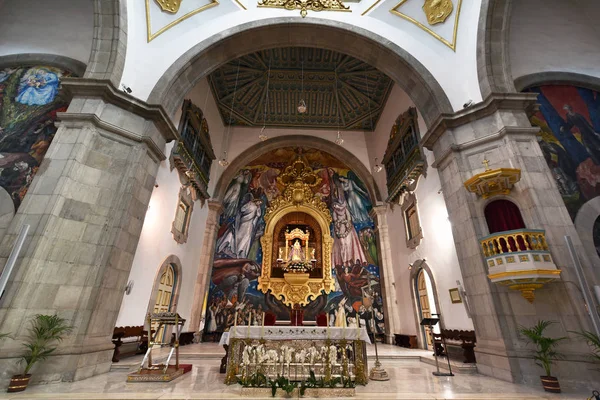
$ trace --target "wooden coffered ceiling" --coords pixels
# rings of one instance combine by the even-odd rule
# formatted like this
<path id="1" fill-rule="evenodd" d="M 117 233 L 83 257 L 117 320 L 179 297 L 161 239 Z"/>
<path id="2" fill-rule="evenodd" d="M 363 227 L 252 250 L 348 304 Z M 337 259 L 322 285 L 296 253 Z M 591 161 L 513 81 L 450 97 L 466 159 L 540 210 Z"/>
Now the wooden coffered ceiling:
<path id="1" fill-rule="evenodd" d="M 288 47 L 266 50 L 246 55 L 227 63 L 209 75 L 209 81 L 225 125 L 264 126 L 294 128 L 316 128 L 369 130 L 374 129 L 393 85 L 391 79 L 371 66 L 353 57 L 332 51 L 313 48 Z M 306 114 L 301 114 L 296 110 L 301 99 L 305 100 L 307 107 Z M 268 79 L 269 64 L 271 73 Z"/>

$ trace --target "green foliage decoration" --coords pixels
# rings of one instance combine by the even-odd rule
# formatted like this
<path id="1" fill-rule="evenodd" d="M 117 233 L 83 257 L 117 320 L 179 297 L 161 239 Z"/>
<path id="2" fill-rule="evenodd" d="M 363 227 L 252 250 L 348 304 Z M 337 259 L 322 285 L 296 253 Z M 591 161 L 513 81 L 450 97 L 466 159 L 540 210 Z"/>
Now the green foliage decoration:
<path id="1" fill-rule="evenodd" d="M 55 315 L 49 315 L 37 314 L 34 318 L 30 329 L 23 345 L 25 349 L 20 361 L 25 363 L 24 375 L 27 375 L 33 366 L 38 362 L 47 359 L 56 349 L 57 342 L 61 342 L 66 334 L 67 335 L 72 331 L 72 327 L 68 325 L 67 320 Z"/>
<path id="2" fill-rule="evenodd" d="M 551 367 L 554 360 L 562 357 L 562 355 L 555 350 L 559 342 L 567 339 L 566 337 L 554 338 L 544 336 L 544 331 L 555 322 L 551 321 L 539 320 L 537 324 L 530 328 L 520 327 L 519 332 L 526 337 L 528 342 L 536 346 L 534 358 L 536 360 L 536 364 L 543 368 L 547 376 L 551 376 Z"/>

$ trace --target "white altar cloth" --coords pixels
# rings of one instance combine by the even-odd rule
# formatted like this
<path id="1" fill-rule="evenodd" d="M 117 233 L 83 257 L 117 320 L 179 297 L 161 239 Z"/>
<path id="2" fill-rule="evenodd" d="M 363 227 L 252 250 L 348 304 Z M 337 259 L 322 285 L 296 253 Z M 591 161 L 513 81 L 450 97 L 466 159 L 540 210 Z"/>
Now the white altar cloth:
<path id="1" fill-rule="evenodd" d="M 365 327 L 358 328 L 322 327 L 298 326 L 251 326 L 249 330 L 247 326 L 231 327 L 229 332 L 225 332 L 222 334 L 219 345 L 229 344 L 230 338 L 244 338 L 274 340 L 324 340 L 328 339 L 337 340 L 354 340 L 358 339 L 370 344 L 371 342 Z"/>

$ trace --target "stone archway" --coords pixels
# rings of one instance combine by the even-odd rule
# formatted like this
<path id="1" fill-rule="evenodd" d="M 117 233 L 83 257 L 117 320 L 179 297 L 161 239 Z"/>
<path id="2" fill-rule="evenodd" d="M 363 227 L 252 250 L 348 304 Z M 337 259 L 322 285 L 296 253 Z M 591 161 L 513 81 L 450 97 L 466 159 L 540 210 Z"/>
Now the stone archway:
<path id="1" fill-rule="evenodd" d="M 375 205 L 382 200 L 377 186 L 372 175 L 365 165 L 355 156 L 346 149 L 331 142 L 325 139 L 313 136 L 299 135 L 287 135 L 269 139 L 251 146 L 234 159 L 224 172 L 220 176 L 216 184 L 214 191 L 213 199 L 220 202 L 223 200 L 228 186 L 238 171 L 244 167 L 249 163 L 261 155 L 283 147 L 308 147 L 327 152 L 339 160 L 343 160 L 346 165 L 355 172 L 368 189 L 372 204 Z"/>
<path id="2" fill-rule="evenodd" d="M 84 77 L 93 79 L 108 80 L 116 87 L 118 87 L 124 70 L 127 41 L 127 0 L 94 0 L 94 35 L 90 57 Z"/>
<path id="3" fill-rule="evenodd" d="M 511 0 L 482 0 L 478 30 L 477 45 L 477 55 L 478 77 L 483 100 L 495 92 L 508 93 L 516 92 L 515 87 L 511 76 L 508 43 L 511 4 Z"/>
<path id="4" fill-rule="evenodd" d="M 398 46 L 373 33 L 346 23 L 331 20 L 326 23 L 311 19 L 301 22 L 291 16 L 261 20 L 239 25 L 199 43 L 184 54 L 165 72 L 150 94 L 148 103 L 161 103 L 170 115 L 174 115 L 179 107 L 182 99 L 198 81 L 226 62 L 243 55 L 266 49 L 287 46 L 306 46 L 322 48 L 350 55 L 375 67 L 395 81 L 409 96 L 418 108 L 427 124 L 431 125 L 440 114 L 454 112 L 443 89 L 427 69 L 409 53 Z"/>

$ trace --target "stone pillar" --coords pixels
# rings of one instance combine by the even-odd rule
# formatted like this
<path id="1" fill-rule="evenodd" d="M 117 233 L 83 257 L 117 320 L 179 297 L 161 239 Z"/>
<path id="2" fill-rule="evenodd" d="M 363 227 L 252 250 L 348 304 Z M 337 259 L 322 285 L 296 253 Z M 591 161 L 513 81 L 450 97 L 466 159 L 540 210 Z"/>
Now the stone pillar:
<path id="1" fill-rule="evenodd" d="M 219 228 L 219 217 L 223 211 L 223 207 L 221 202 L 212 199 L 207 201 L 208 207 L 208 213 L 206 221 L 206 227 L 204 235 L 197 277 L 194 289 L 194 294 L 190 324 L 190 330 L 198 332 L 200 327 L 200 323 L 202 318 L 202 310 L 205 296 L 208 290 L 208 284 L 213 262 L 217 236 Z"/>
<path id="2" fill-rule="evenodd" d="M 387 223 L 387 205 L 381 205 L 372 207 L 370 214 L 374 221 L 376 226 L 375 232 L 377 239 L 379 258 L 382 294 L 384 301 L 384 310 L 386 330 L 386 343 L 390 344 L 394 344 L 394 334 L 400 332 L 396 329 L 399 325 L 399 316 L 394 279 L 392 255 L 390 245 L 388 224 Z"/>
<path id="3" fill-rule="evenodd" d="M 598 283 L 597 272 L 592 272 L 586 259 L 581 243 L 535 137 L 539 129 L 531 127 L 526 111 L 535 109 L 536 95 L 518 93 L 500 94 L 494 93 L 483 102 L 449 116 L 441 116 L 423 138 L 423 145 L 434 152 L 435 160 L 434 166 L 439 172 L 442 189 L 452 226 L 454 240 L 477 337 L 476 355 L 478 371 L 508 381 L 538 384 L 543 371 L 531 360 L 532 352 L 518 332 L 519 326 L 531 326 L 541 319 L 558 321 L 547 333 L 552 336 L 569 336 L 568 331 L 591 329 L 578 289 L 574 285 L 565 283 L 577 281 L 563 236 L 571 236 L 588 271 L 593 282 Z M 531 304 L 517 292 L 492 284 L 487 277 L 488 270 L 478 240 L 489 233 L 484 214 L 485 205 L 489 202 L 467 191 L 462 183 L 475 174 L 484 171 L 483 158 L 489 160 L 491 169 L 503 167 L 521 169 L 522 178 L 507 197 L 519 205 L 527 228 L 545 229 L 548 243 L 556 265 L 562 270 L 562 280 L 536 291 L 536 300 Z M 565 360 L 557 363 L 553 371 L 560 378 L 561 386 L 577 386 L 594 379 L 583 354 L 587 351 L 585 344 L 574 339 L 561 345 L 559 350 L 565 354 Z"/>
<path id="4" fill-rule="evenodd" d="M 119 91 L 107 82 L 84 79 L 64 79 L 62 85 L 73 97 L 67 112 L 59 114 L 60 126 L 33 182 L 0 247 L 0 265 L 4 265 L 22 224 L 32 225 L 0 307 L 0 331 L 9 333 L 18 340 L 5 340 L 0 343 L 0 385 L 7 386 L 10 375 L 23 371 L 16 362 L 22 351 L 20 340 L 27 335 L 31 319 L 36 314 L 56 314 L 68 320 L 74 328 L 49 359 L 36 365 L 32 371 L 34 381 L 78 380 L 109 371 L 114 347 L 111 339 L 160 161 L 165 159 L 163 152 L 166 140 L 174 139 L 177 133 L 162 107 L 150 106 Z"/>

